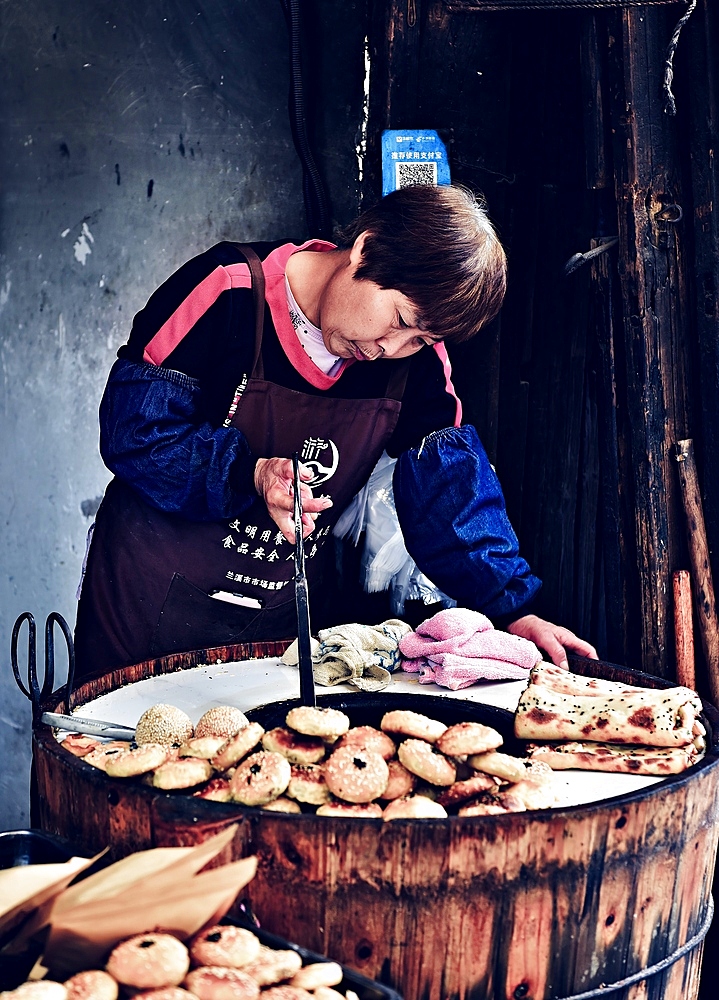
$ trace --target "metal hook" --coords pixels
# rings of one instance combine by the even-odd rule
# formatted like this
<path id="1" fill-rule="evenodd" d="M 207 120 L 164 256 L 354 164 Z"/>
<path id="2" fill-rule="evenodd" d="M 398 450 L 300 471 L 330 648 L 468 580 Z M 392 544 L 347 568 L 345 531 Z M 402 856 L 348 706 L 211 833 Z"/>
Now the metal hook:
<path id="1" fill-rule="evenodd" d="M 37 666 L 37 630 L 34 616 L 29 612 L 24 612 L 16 620 L 13 628 L 11 642 L 11 662 L 14 678 L 22 693 L 32 702 L 33 720 L 40 714 L 41 704 L 53 690 L 55 677 L 54 660 L 54 624 L 59 624 L 64 635 L 68 651 L 68 671 L 65 704 L 67 713 L 70 714 L 75 668 L 75 658 L 72 634 L 66 621 L 59 613 L 53 612 L 48 615 L 45 626 L 45 643 L 44 672 L 42 686 L 38 683 Z M 21 678 L 18 660 L 18 642 L 22 625 L 26 620 L 28 624 L 28 642 L 27 669 L 28 683 L 26 687 Z"/>

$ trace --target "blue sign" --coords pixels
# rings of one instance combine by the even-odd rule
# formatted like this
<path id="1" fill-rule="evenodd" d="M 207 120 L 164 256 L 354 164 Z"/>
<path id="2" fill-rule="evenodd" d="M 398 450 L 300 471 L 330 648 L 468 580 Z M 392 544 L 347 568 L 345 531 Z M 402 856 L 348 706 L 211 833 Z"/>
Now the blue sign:
<path id="1" fill-rule="evenodd" d="M 382 135 L 382 162 L 383 196 L 400 188 L 420 184 L 434 185 L 451 183 L 450 172 L 446 148 L 435 130 L 385 130 Z"/>

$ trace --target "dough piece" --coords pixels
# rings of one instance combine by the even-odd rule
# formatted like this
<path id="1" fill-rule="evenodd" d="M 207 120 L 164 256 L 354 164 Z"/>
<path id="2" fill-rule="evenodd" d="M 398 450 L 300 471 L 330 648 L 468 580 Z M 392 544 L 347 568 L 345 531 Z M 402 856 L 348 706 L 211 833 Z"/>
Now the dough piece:
<path id="1" fill-rule="evenodd" d="M 286 791 L 291 775 L 291 765 L 285 757 L 277 753 L 264 751 L 258 751 L 246 759 L 237 769 L 230 782 L 230 789 L 233 800 L 247 806 L 261 806 L 277 798 Z"/>
<path id="2" fill-rule="evenodd" d="M 199 966 L 217 966 L 235 968 L 241 968 L 256 960 L 260 952 L 260 942 L 256 935 L 247 929 L 231 925 L 222 925 L 218 924 L 204 931 L 191 942 L 189 949 L 192 962 Z"/>
<path id="3" fill-rule="evenodd" d="M 595 742 L 571 742 L 555 744 L 527 746 L 531 760 L 548 764 L 553 770 L 576 769 L 664 776 L 681 772 L 696 763 L 700 756 L 694 744 L 682 747 L 671 747 L 663 748 L 630 746 Z"/>
<path id="4" fill-rule="evenodd" d="M 298 803 L 292 799 L 284 796 L 279 797 L 259 807 L 261 809 L 265 811 L 270 811 L 291 814 L 300 814 L 302 811 Z"/>
<path id="5" fill-rule="evenodd" d="M 313 1000 L 313 994 L 302 988 L 287 984 L 283 985 L 272 987 L 262 992 L 262 999 L 267 998 L 267 1000 Z"/>
<path id="6" fill-rule="evenodd" d="M 318 987 L 314 992 L 314 996 L 315 1000 L 346 1000 L 345 995 L 331 988 L 325 987 Z"/>
<path id="7" fill-rule="evenodd" d="M 21 984 L 14 990 L 0 994 L 3 1000 L 67 1000 L 67 988 L 62 984 L 48 980 L 39 981 L 29 981 Z"/>
<path id="8" fill-rule="evenodd" d="M 324 770 L 323 766 L 315 764 L 307 765 L 293 765 L 291 769 L 291 776 L 287 791 L 289 797 L 298 801 L 314 805 L 321 805 L 330 801 L 332 797 L 325 780 Z"/>
<path id="9" fill-rule="evenodd" d="M 234 737 L 230 738 L 211 761 L 213 768 L 219 771 L 225 771 L 234 766 L 250 753 L 260 742 L 265 731 L 261 725 L 255 722 L 251 722 L 237 733 Z"/>
<path id="10" fill-rule="evenodd" d="M 429 743 L 435 743 L 440 736 L 446 731 L 447 727 L 442 723 L 415 712 L 403 710 L 397 710 L 386 713 L 381 720 L 380 726 L 383 731 L 423 740 Z"/>
<path id="11" fill-rule="evenodd" d="M 330 961 L 329 962 L 313 963 L 305 966 L 299 970 L 291 980 L 289 985 L 299 987 L 308 991 L 313 991 L 320 987 L 330 987 L 340 984 L 343 978 L 343 969 L 338 963 Z"/>
<path id="12" fill-rule="evenodd" d="M 467 758 L 467 763 L 474 769 L 483 773 L 493 775 L 505 781 L 519 781 L 526 775 L 525 759 L 494 751 L 490 751 L 485 753 L 472 755 Z"/>
<path id="13" fill-rule="evenodd" d="M 465 756 L 471 754 L 478 754 L 495 749 L 503 743 L 503 738 L 500 733 L 490 727 L 474 722 L 464 722 L 450 727 L 438 738 L 435 745 L 444 753 L 451 756 Z"/>
<path id="14" fill-rule="evenodd" d="M 117 1000 L 119 990 L 117 981 L 108 973 L 101 970 L 91 970 L 78 973 L 65 982 L 67 993 L 67 1000 Z"/>
<path id="15" fill-rule="evenodd" d="M 254 979 L 261 987 L 270 986 L 291 979 L 302 966 L 302 960 L 299 954 L 292 950 L 276 950 L 261 945 L 260 954 L 256 961 L 245 967 L 244 971 Z"/>
<path id="16" fill-rule="evenodd" d="M 185 945 L 172 935 L 163 933 L 147 933 L 132 937 L 118 944 L 110 955 L 106 968 L 107 972 L 122 984 L 143 989 L 179 985 L 187 973 L 190 963 L 189 953 Z"/>
<path id="17" fill-rule="evenodd" d="M 105 771 L 107 766 L 108 760 L 117 755 L 130 749 L 130 743 L 123 741 L 110 741 L 106 743 L 100 743 L 98 747 L 82 757 L 83 761 L 101 770 Z"/>
<path id="18" fill-rule="evenodd" d="M 236 707 L 224 705 L 214 707 L 205 712 L 198 722 L 195 728 L 195 736 L 199 738 L 209 736 L 222 737 L 226 740 L 237 734 L 242 729 L 248 725 L 248 720 L 245 714 Z"/>
<path id="19" fill-rule="evenodd" d="M 445 790 L 438 796 L 436 801 L 446 808 L 451 808 L 474 798 L 479 794 L 486 791 L 495 792 L 498 786 L 493 777 L 480 773 L 469 779 L 464 781 L 457 782 Z"/>
<path id="20" fill-rule="evenodd" d="M 66 750 L 76 756 L 81 757 L 85 756 L 93 750 L 101 746 L 100 741 L 89 736 L 76 733 L 69 733 L 62 741 L 61 746 Z"/>
<path id="21" fill-rule="evenodd" d="M 166 987 L 159 989 L 134 993 L 133 1000 L 137 998 L 142 998 L 142 1000 L 200 1000 L 194 994 L 180 987 Z"/>
<path id="22" fill-rule="evenodd" d="M 369 750 L 356 750 L 350 746 L 333 751 L 324 768 L 325 780 L 330 791 L 338 798 L 354 803 L 367 803 L 381 796 L 387 787 L 389 776 L 388 764 L 379 753 Z"/>
<path id="23" fill-rule="evenodd" d="M 228 802 L 232 800 L 230 790 L 230 782 L 228 778 L 224 777 L 217 777 L 212 779 L 202 788 L 192 793 L 194 797 L 198 797 L 212 801 L 223 802 Z"/>
<path id="24" fill-rule="evenodd" d="M 165 790 L 174 790 L 194 787 L 208 780 L 212 774 L 212 769 L 208 761 L 189 757 L 169 761 L 158 768 L 154 771 L 152 781 L 153 787 Z"/>
<path id="25" fill-rule="evenodd" d="M 181 744 L 193 736 L 193 725 L 188 715 L 177 707 L 161 703 L 152 706 L 143 713 L 137 724 L 135 734 L 135 742 L 139 745 L 146 743 L 160 743 L 171 746 Z"/>
<path id="26" fill-rule="evenodd" d="M 300 706 L 290 710 L 286 717 L 286 725 L 297 732 L 309 736 L 316 737 L 333 742 L 347 732 L 350 726 L 350 720 L 346 714 L 338 710 L 330 708 L 305 706 Z"/>
<path id="27" fill-rule="evenodd" d="M 189 972 L 185 981 L 185 986 L 201 1000 L 256 1000 L 260 993 L 259 984 L 244 970 L 222 967 L 200 967 Z"/>
<path id="28" fill-rule="evenodd" d="M 387 801 L 405 797 L 411 794 L 415 790 L 417 783 L 417 777 L 411 772 L 398 760 L 388 760 L 389 779 L 387 786 L 381 797 Z"/>
<path id="29" fill-rule="evenodd" d="M 227 741 L 227 737 L 217 736 L 195 736 L 181 745 L 178 751 L 178 757 L 195 757 L 210 760 L 216 756 Z"/>
<path id="30" fill-rule="evenodd" d="M 520 697 L 515 717 L 515 734 L 521 739 L 554 741 L 567 740 L 591 741 L 656 746 L 686 746 L 695 739 L 694 724 L 702 708 L 700 698 L 684 686 L 662 689 L 641 688 L 593 678 L 586 678 L 561 670 L 541 665 L 531 671 L 529 684 Z"/>
<path id="31" fill-rule="evenodd" d="M 368 749 L 379 753 L 387 762 L 396 755 L 397 748 L 393 740 L 385 733 L 370 726 L 361 726 L 352 728 L 338 740 L 334 747 L 334 750 L 349 746 L 359 749 Z"/>
<path id="32" fill-rule="evenodd" d="M 381 818 L 383 814 L 382 809 L 376 802 L 360 803 L 352 803 L 335 800 L 318 807 L 315 815 L 330 817 L 340 817 Z"/>
<path id="33" fill-rule="evenodd" d="M 409 770 L 423 780 L 433 785 L 450 786 L 456 781 L 456 769 L 455 765 L 431 745 L 419 739 L 407 739 L 399 746 L 398 755 L 401 763 Z"/>
<path id="34" fill-rule="evenodd" d="M 407 798 L 394 800 L 385 807 L 382 817 L 384 821 L 390 821 L 402 819 L 447 818 L 447 812 L 439 803 L 420 795 L 415 795 Z"/>
<path id="35" fill-rule="evenodd" d="M 265 750 L 282 754 L 292 764 L 310 764 L 317 763 L 325 758 L 326 748 L 322 740 L 318 737 L 305 736 L 295 733 L 291 730 L 283 727 L 277 727 L 265 733 L 262 739 L 262 745 Z"/>
<path id="36" fill-rule="evenodd" d="M 105 770 L 108 776 L 116 778 L 125 778 L 138 776 L 154 770 L 167 761 L 169 754 L 169 748 L 159 743 L 148 743 L 140 746 L 136 749 L 125 750 L 107 759 Z"/>

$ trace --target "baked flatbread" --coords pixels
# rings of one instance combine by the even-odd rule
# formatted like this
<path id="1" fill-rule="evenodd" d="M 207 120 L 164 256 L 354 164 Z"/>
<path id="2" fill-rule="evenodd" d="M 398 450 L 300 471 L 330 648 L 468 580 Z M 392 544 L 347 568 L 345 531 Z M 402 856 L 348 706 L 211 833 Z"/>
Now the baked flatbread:
<path id="1" fill-rule="evenodd" d="M 658 748 L 654 747 L 637 747 L 595 742 L 569 742 L 544 745 L 529 745 L 528 750 L 531 760 L 545 762 L 554 770 L 574 769 L 663 776 L 679 773 L 696 763 L 700 755 L 693 743 L 683 747 Z"/>
<path id="2" fill-rule="evenodd" d="M 696 693 L 685 687 L 650 689 L 580 676 L 550 665 L 540 664 L 531 671 L 528 686 L 521 695 L 515 717 L 515 735 L 522 739 L 550 741 L 574 740 L 670 747 L 690 745 L 703 730 L 697 718 L 702 709 L 701 702 Z"/>

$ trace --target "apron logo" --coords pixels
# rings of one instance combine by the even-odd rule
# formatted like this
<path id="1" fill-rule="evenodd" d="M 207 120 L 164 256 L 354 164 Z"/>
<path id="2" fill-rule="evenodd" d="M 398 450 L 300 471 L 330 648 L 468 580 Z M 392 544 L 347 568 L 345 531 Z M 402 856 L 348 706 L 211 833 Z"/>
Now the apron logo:
<path id="1" fill-rule="evenodd" d="M 339 450 L 332 440 L 310 437 L 303 442 L 300 458 L 302 462 L 314 472 L 313 479 L 307 483 L 311 487 L 315 487 L 329 480 L 337 470 L 339 463 Z"/>

